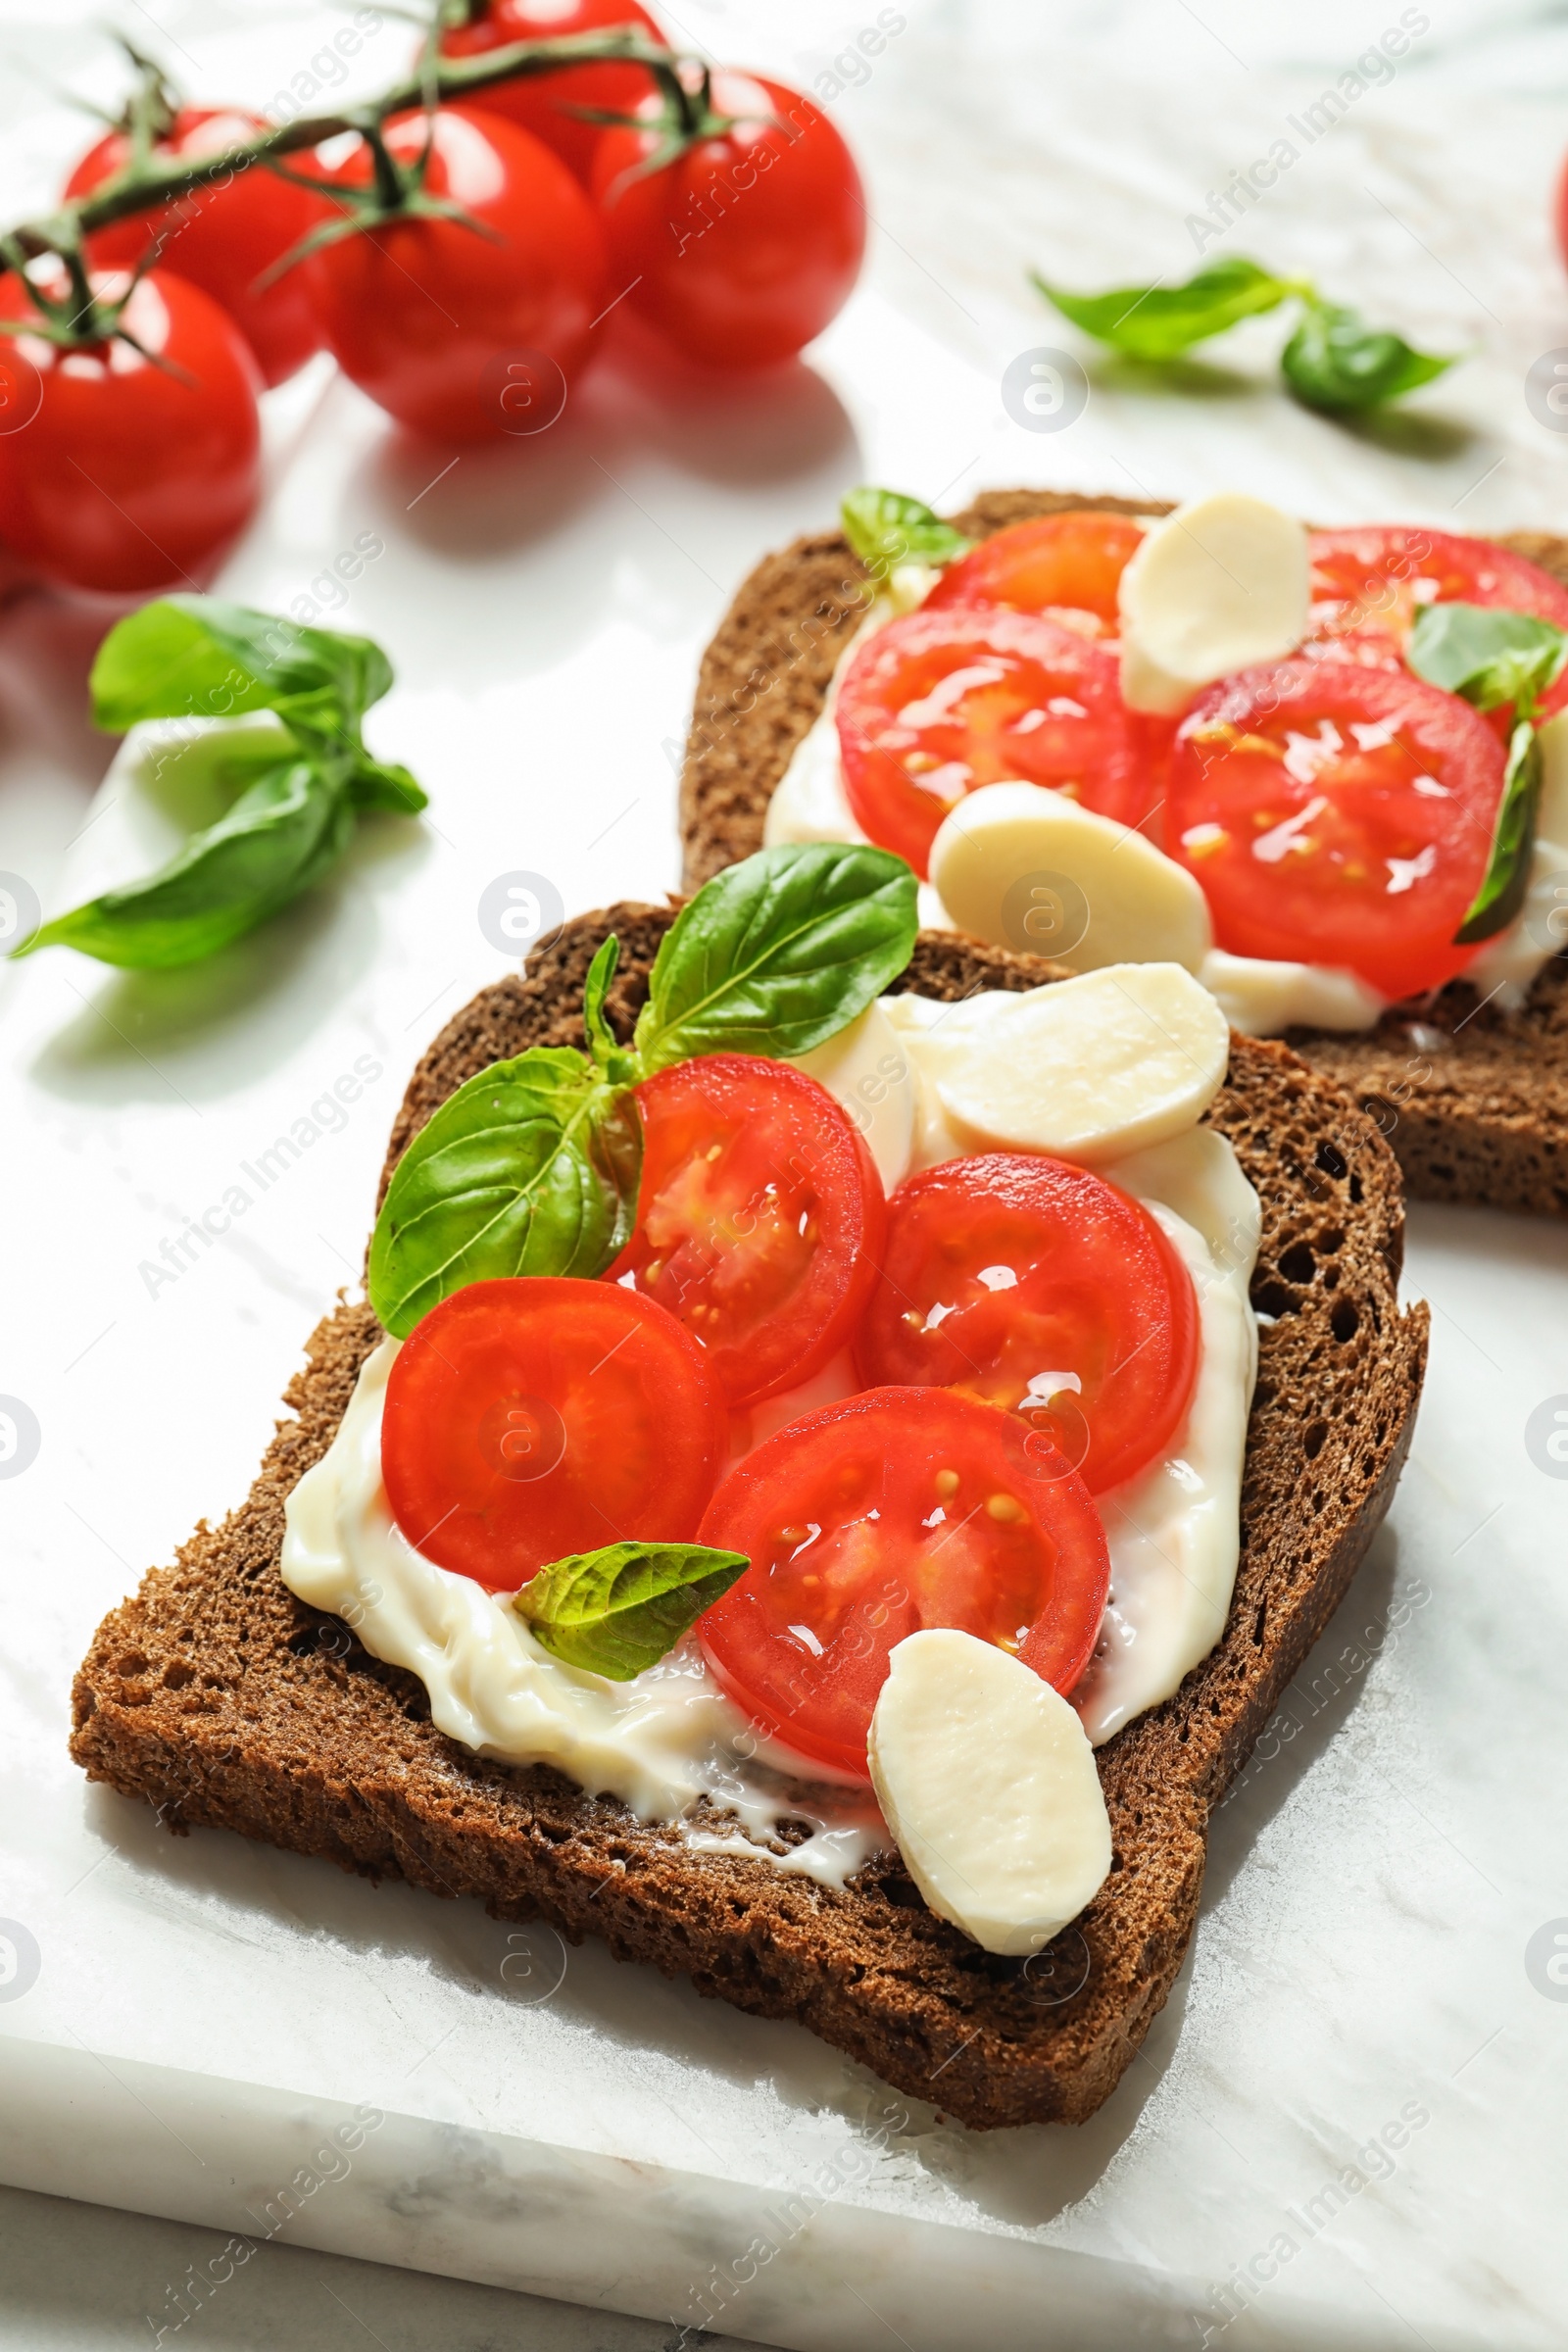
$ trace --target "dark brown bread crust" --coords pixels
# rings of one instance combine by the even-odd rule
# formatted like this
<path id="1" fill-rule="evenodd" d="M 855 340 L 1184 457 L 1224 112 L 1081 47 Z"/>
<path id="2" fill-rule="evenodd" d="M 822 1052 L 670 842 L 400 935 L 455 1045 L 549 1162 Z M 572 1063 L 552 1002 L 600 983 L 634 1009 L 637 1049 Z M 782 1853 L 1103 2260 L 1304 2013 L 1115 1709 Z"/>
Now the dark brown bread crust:
<path id="1" fill-rule="evenodd" d="M 249 1499 L 216 1532 L 201 1526 L 177 1559 L 106 1619 L 75 1681 L 73 1754 L 93 1778 L 163 1807 L 170 1826 L 212 1825 L 449 1894 L 479 1894 L 500 1918 L 545 1917 L 574 1941 L 589 1934 L 753 2013 L 796 2019 L 898 2086 L 979 2128 L 1085 2118 L 1110 2093 L 1166 1996 L 1191 1934 L 1202 1879 L 1205 1821 L 1339 1600 L 1386 1509 L 1406 1453 L 1424 1367 L 1427 1312 L 1396 1305 L 1403 1222 L 1397 1172 L 1386 1145 L 1355 1105 L 1279 1046 L 1237 1041 L 1230 1077 L 1211 1113 L 1259 1190 L 1265 1225 L 1253 1296 L 1267 1315 L 1242 1507 L 1244 1554 L 1225 1638 L 1172 1697 L 1100 1751 L 1116 1859 L 1104 1888 L 1060 1945 L 1056 1985 L 1082 1988 L 1059 2000 L 1039 1966 L 992 1957 L 925 1909 L 896 1855 L 879 1856 L 843 1894 L 739 1857 L 703 1855 L 547 1769 L 516 1770 L 478 1758 L 434 1730 L 417 1681 L 368 1656 L 343 1624 L 296 1601 L 277 1573 L 285 1494 L 330 1441 L 378 1328 L 368 1307 L 343 1305 L 318 1328 Z M 612 1018 L 627 1035 L 668 909 L 624 906 L 572 922 L 525 974 L 483 991 L 439 1036 L 412 1080 L 387 1163 L 457 1084 L 490 1059 L 539 1042 L 581 1043 L 581 988 L 593 949 L 612 926 L 624 944 Z M 1055 976 L 1051 965 L 924 934 L 905 984 L 948 1001 L 985 985 L 1020 990 Z"/>
<path id="2" fill-rule="evenodd" d="M 1568 964 L 1559 958 L 1544 968 L 1521 1012 L 1503 1013 L 1460 981 L 1419 1010 L 1396 1009 L 1364 1037 L 1298 1029 L 1288 1041 L 1305 1061 L 1353 1093 L 1391 1140 L 1411 1193 L 1417 1198 L 1568 1214 Z M 834 664 L 869 595 L 869 579 L 841 535 L 825 533 L 765 558 L 741 587 L 702 663 L 682 787 L 686 885 L 689 889 L 760 846 L 766 805 L 797 744 L 820 711 Z M 954 520 L 973 538 L 1042 514 L 1089 508 L 1133 512 L 1168 511 L 1115 498 L 1023 490 L 986 492 Z M 1568 539 L 1523 531 L 1500 541 L 1568 584 Z"/>

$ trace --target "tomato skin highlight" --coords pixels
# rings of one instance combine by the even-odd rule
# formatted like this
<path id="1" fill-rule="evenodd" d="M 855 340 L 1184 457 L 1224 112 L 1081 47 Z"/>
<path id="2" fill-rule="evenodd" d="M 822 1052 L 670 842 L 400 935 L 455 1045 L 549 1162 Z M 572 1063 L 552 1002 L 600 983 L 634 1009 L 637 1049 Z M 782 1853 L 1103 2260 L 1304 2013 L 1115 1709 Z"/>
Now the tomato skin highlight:
<path id="1" fill-rule="evenodd" d="M 133 270 L 153 241 L 160 241 L 157 268 L 195 284 L 232 317 L 252 349 L 265 383 L 270 387 L 292 375 L 322 344 L 304 270 L 291 267 L 273 283 L 260 290 L 254 281 L 330 215 L 322 198 L 257 166 L 222 185 L 201 190 L 159 211 L 137 214 L 97 232 L 88 240 L 88 258 L 96 268 Z M 247 141 L 270 126 L 260 118 L 235 108 L 219 109 L 180 108 L 171 131 L 152 151 L 160 162 L 194 161 Z M 79 159 L 66 184 L 67 197 L 82 196 L 119 172 L 128 162 L 132 148 L 126 133 L 113 129 Z"/>
<path id="2" fill-rule="evenodd" d="M 1030 519 L 992 533 L 947 569 L 920 610 L 929 611 L 967 606 L 995 606 L 1056 619 L 1092 638 L 1116 636 L 1119 626 L 1118 592 L 1120 576 L 1145 535 L 1130 517 L 1099 511 L 1071 511 Z"/>
<path id="3" fill-rule="evenodd" d="M 564 110 L 580 107 L 629 114 L 649 92 L 649 72 L 634 64 L 609 62 L 569 68 L 537 77 L 523 77 L 475 92 L 475 103 L 541 140 L 586 185 L 603 132 L 602 124 L 584 121 Z M 524 40 L 555 39 L 618 27 L 635 27 L 659 43 L 663 38 L 652 17 L 633 0 L 493 0 L 471 24 L 450 26 L 441 34 L 441 54 L 451 58 L 474 57 Z"/>
<path id="4" fill-rule="evenodd" d="M 1052 1447 L 1009 1416 L 939 1388 L 883 1388 L 820 1408 L 782 1430 L 728 1473 L 703 1519 L 700 1541 L 748 1553 L 753 1565 L 698 1624 L 703 1650 L 721 1685 L 764 1734 L 836 1770 L 866 1776 L 866 1736 L 893 1645 L 923 1626 L 953 1626 L 998 1642 L 1064 1693 L 1078 1682 L 1099 1638 L 1110 1574 L 1104 1528 L 1088 1491 Z"/>
<path id="5" fill-rule="evenodd" d="M 923 608 L 874 630 L 851 657 L 838 689 L 836 715 L 846 792 L 857 820 L 871 840 L 903 857 L 924 879 L 935 834 L 946 815 L 967 793 L 992 782 L 1017 779 L 1059 789 L 1097 812 L 1133 825 L 1148 806 L 1148 758 L 1122 698 L 1115 654 L 1048 619 L 996 608 L 957 607 L 934 612 Z"/>
<path id="6" fill-rule="evenodd" d="M 607 128 L 594 159 L 590 184 L 605 219 L 616 290 L 628 285 L 627 303 L 683 352 L 711 368 L 751 368 L 788 360 L 822 332 L 846 302 L 859 272 L 865 238 L 864 195 L 853 156 L 833 124 L 808 98 L 770 79 L 721 69 L 710 78 L 713 111 L 737 119 L 727 131 L 701 140 L 669 165 L 638 177 L 628 176 L 659 148 L 658 129 Z M 662 101 L 651 96 L 634 111 L 657 120 Z"/>
<path id="7" fill-rule="evenodd" d="M 408 1541 L 426 1557 L 496 1592 L 513 1592 L 551 1561 L 625 1539 L 675 1542 L 693 1538 L 722 1458 L 728 1425 L 703 1354 L 671 1315 L 648 1299 L 571 1277 L 523 1277 L 468 1284 L 431 1310 L 403 1345 L 388 1378 L 381 1439 L 383 1478 L 393 1514 Z"/>
<path id="8" fill-rule="evenodd" d="M 1199 697 L 1178 730 L 1167 809 L 1166 852 L 1196 874 L 1210 906 L 1218 945 L 1234 954 L 1348 968 L 1393 1002 L 1440 986 L 1469 965 L 1479 949 L 1452 943 L 1487 867 L 1503 779 L 1504 750 L 1489 721 L 1461 700 L 1407 674 L 1347 663 L 1297 660 L 1224 680 Z"/>
<path id="9" fill-rule="evenodd" d="M 674 1065 L 636 1087 L 645 1144 L 635 1232 L 604 1280 L 659 1300 L 693 1333 L 729 1406 L 741 1407 L 792 1389 L 821 1369 L 852 1338 L 875 1278 L 885 1220 L 883 1190 L 867 1147 L 838 1103 L 816 1080 L 788 1064 L 746 1054 L 714 1054 Z"/>
<path id="10" fill-rule="evenodd" d="M 198 585 L 250 520 L 261 489 L 260 378 L 249 347 L 231 318 L 196 286 L 155 270 L 138 284 L 125 310 L 125 324 L 166 366 L 156 365 L 120 340 L 89 350 L 64 352 L 40 336 L 7 334 L 0 345 L 0 382 L 6 387 L 5 414 L 28 419 L 0 437 L 0 535 L 11 552 L 51 580 L 75 588 L 119 594 Z M 31 318 L 36 310 L 13 274 L 0 279 L 0 318 Z M 124 293 L 122 273 L 94 273 L 94 288 L 109 297 Z"/>
<path id="11" fill-rule="evenodd" d="M 602 231 L 584 194 L 559 158 L 515 125 L 466 105 L 436 112 L 427 188 L 460 203 L 482 225 L 419 217 L 394 220 L 329 244 L 306 265 L 324 336 L 343 369 L 373 401 L 414 431 L 451 442 L 484 441 L 517 430 L 518 413 L 505 404 L 507 364 L 542 353 L 564 380 L 555 410 L 588 356 L 591 328 L 603 306 L 605 259 Z M 398 162 L 413 163 L 424 147 L 424 117 L 394 117 L 385 127 L 388 146 Z M 344 185 L 366 186 L 371 174 L 364 142 L 325 174 Z M 540 421 L 550 423 L 548 386 Z"/>
<path id="12" fill-rule="evenodd" d="M 1095 1494 L 1134 1476 L 1163 1452 L 1185 1419 L 1197 1374 L 1200 1347 L 1198 1305 L 1189 1271 L 1151 1211 L 1100 1175 L 1047 1155 L 994 1152 L 944 1162 L 905 1180 L 891 1199 L 881 1274 L 856 1342 L 857 1370 L 865 1385 L 928 1385 L 966 1394 L 1045 1430 L 1071 1428 L 1055 1438 Z M 1071 1373 L 1082 1386 L 1054 1392 L 1062 1401 L 1030 1409 L 1031 1378 Z"/>

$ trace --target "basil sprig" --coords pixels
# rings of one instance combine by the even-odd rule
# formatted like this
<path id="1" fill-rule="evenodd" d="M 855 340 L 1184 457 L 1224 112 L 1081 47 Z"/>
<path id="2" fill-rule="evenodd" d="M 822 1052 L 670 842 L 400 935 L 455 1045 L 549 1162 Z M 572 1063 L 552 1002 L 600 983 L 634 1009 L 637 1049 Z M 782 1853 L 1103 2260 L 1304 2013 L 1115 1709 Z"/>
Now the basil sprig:
<path id="1" fill-rule="evenodd" d="M 1167 363 L 1248 318 L 1274 311 L 1292 297 L 1302 303 L 1301 317 L 1280 355 L 1286 388 L 1305 406 L 1336 416 L 1367 412 L 1429 382 L 1452 366 L 1457 356 L 1423 354 L 1392 331 L 1372 328 L 1353 310 L 1326 302 L 1308 280 L 1281 277 L 1254 261 L 1234 257 L 1205 265 L 1182 285 L 1130 286 L 1096 294 L 1070 294 L 1032 271 L 1032 284 L 1063 317 L 1115 351 L 1146 363 Z"/>
<path id="2" fill-rule="evenodd" d="M 1421 608 L 1412 626 L 1407 651 L 1409 665 L 1419 675 L 1486 711 L 1512 706 L 1514 712 L 1504 778 L 1486 872 L 1454 939 L 1454 944 L 1474 945 L 1502 931 L 1517 915 L 1528 893 L 1543 776 L 1538 722 L 1540 705 L 1568 662 L 1568 634 L 1531 614 L 1453 601 Z"/>
<path id="3" fill-rule="evenodd" d="M 917 929 L 915 878 L 904 861 L 874 847 L 815 844 L 767 849 L 711 879 L 683 908 L 661 945 L 631 1047 L 618 1045 L 603 1010 L 619 953 L 612 935 L 597 951 L 585 984 L 584 1022 L 589 1050 L 535 1048 L 479 1073 L 452 1095 L 417 1135 L 394 1172 L 372 1239 L 368 1283 L 369 1300 L 386 1331 L 405 1338 L 439 1300 L 472 1281 L 522 1275 L 599 1276 L 623 1247 L 634 1222 L 642 1135 L 631 1089 L 642 1077 L 697 1054 L 725 1051 L 785 1057 L 808 1052 L 855 1019 L 909 961 Z"/>
<path id="4" fill-rule="evenodd" d="M 714 1604 L 750 1565 L 748 1555 L 692 1544 L 663 1544 L 627 1541 L 555 1562 L 540 1571 L 512 1602 L 541 1646 L 567 1665 L 619 1682 L 630 1681 L 662 1658 L 706 1610 Z"/>
<path id="5" fill-rule="evenodd" d="M 90 681 L 94 724 L 113 733 L 154 718 L 222 719 L 269 711 L 280 721 L 272 747 L 253 733 L 215 764 L 241 789 L 222 818 L 190 838 L 168 864 L 143 880 L 102 895 L 42 926 L 17 954 L 64 944 L 120 967 L 164 968 L 195 962 L 250 931 L 314 884 L 344 852 L 361 811 L 376 808 L 412 815 L 426 807 L 426 795 L 406 768 L 372 760 L 361 736 L 365 712 L 392 684 L 392 669 L 380 648 L 367 639 L 313 628 L 216 599 L 181 595 L 150 603 L 116 626 L 99 651 Z"/>
<path id="6" fill-rule="evenodd" d="M 862 486 L 848 493 L 840 505 L 845 536 L 868 573 L 881 580 L 895 567 L 906 564 L 948 565 L 969 551 L 971 542 L 922 502 L 912 496 L 874 486 Z"/>

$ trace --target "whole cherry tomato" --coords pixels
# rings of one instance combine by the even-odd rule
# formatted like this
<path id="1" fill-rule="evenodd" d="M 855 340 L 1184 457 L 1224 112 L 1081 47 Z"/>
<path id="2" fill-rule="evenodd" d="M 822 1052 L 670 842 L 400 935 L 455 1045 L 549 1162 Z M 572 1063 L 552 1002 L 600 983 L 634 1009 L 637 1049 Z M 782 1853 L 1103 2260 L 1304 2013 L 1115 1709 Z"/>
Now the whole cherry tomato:
<path id="1" fill-rule="evenodd" d="M 0 341 L 0 540 L 53 580 L 80 588 L 121 593 L 196 585 L 251 517 L 260 488 L 259 378 L 250 348 L 228 314 L 182 277 L 153 270 L 133 290 L 122 316 L 125 333 L 77 350 L 63 348 L 40 333 L 6 334 Z M 0 281 L 0 318 L 16 319 L 39 316 L 24 285 L 13 274 Z M 124 273 L 94 273 L 93 290 L 110 302 L 125 293 Z"/>
<path id="2" fill-rule="evenodd" d="M 416 167 L 430 140 L 424 191 L 463 208 L 467 220 L 412 211 L 328 244 L 307 265 L 325 338 L 347 374 L 402 423 L 435 437 L 466 442 L 535 429 L 555 420 L 604 301 L 604 242 L 593 209 L 565 167 L 531 135 L 481 110 L 466 108 L 393 118 L 384 128 L 387 148 L 398 167 Z M 346 187 L 365 188 L 372 177 L 369 150 L 362 140 L 328 174 Z"/>
<path id="3" fill-rule="evenodd" d="M 266 384 L 276 384 L 295 372 L 322 342 L 303 271 L 292 268 L 266 288 L 256 284 L 261 275 L 298 244 L 328 212 L 316 195 L 259 166 L 158 210 L 132 216 L 93 234 L 87 250 L 95 267 L 133 269 L 153 243 L 158 246 L 158 267 L 197 285 L 234 318 L 255 355 Z M 235 109 L 182 108 L 154 151 L 157 161 L 198 160 L 250 139 L 268 126 L 261 119 Z M 66 185 L 69 198 L 86 194 L 122 170 L 131 152 L 127 134 L 115 129 L 104 136 L 76 163 Z"/>
<path id="4" fill-rule="evenodd" d="M 476 92 L 476 103 L 538 137 L 586 183 L 603 127 L 566 110 L 577 107 L 619 113 L 631 112 L 650 89 L 647 69 L 631 64 L 608 63 L 571 68 L 537 77 L 524 77 Z M 451 26 L 442 35 L 442 55 L 453 58 L 474 57 L 521 41 L 562 38 L 618 27 L 637 29 L 656 42 L 663 41 L 658 26 L 636 0 L 490 0 L 471 24 Z"/>
<path id="5" fill-rule="evenodd" d="M 847 300 L 860 268 L 865 234 L 864 193 L 850 151 L 830 122 L 812 103 L 786 86 L 749 74 L 720 71 L 711 76 L 711 115 L 723 123 L 659 171 L 640 170 L 658 150 L 665 118 L 662 96 L 649 96 L 635 110 L 650 127 L 609 129 L 602 135 L 590 183 L 605 215 L 616 288 L 629 284 L 628 302 L 680 349 L 710 367 L 747 368 L 787 360 L 824 329 Z"/>

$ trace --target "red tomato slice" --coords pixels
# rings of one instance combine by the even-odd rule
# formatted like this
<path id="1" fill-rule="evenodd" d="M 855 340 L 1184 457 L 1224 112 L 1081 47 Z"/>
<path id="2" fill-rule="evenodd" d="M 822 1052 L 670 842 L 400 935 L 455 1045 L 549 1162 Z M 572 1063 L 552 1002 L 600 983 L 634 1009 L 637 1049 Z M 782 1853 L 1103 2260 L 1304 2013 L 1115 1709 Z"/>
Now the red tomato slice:
<path id="1" fill-rule="evenodd" d="M 720 1683 L 761 1729 L 823 1764 L 864 1775 L 869 1722 L 894 1644 L 923 1627 L 955 1627 L 1000 1644 L 1064 1692 L 1073 1687 L 1095 1649 L 1105 1602 L 1110 1565 L 1103 1528 L 1088 1491 L 1047 1442 L 1010 1417 L 938 1388 L 884 1388 L 816 1410 L 781 1431 L 729 1473 L 703 1519 L 701 1541 L 749 1554 L 752 1568 L 699 1622 L 703 1647 Z"/>
<path id="2" fill-rule="evenodd" d="M 1132 1476 L 1163 1451 L 1186 1415 L 1199 1360 L 1199 1319 L 1192 1278 L 1148 1208 L 1089 1170 L 1041 1155 L 998 1152 L 949 1161 L 907 1179 L 892 1197 L 880 1277 L 856 1344 L 857 1368 L 866 1385 L 929 1385 L 958 1390 L 1044 1428 L 1097 1493 Z"/>
<path id="3" fill-rule="evenodd" d="M 1178 729 L 1166 824 L 1166 850 L 1194 872 L 1207 896 L 1220 947 L 1240 955 L 1348 967 L 1391 1000 L 1437 987 L 1463 969 L 1478 951 L 1452 943 L 1486 869 L 1503 777 L 1504 751 L 1488 721 L 1457 698 L 1408 675 L 1344 663 L 1296 661 L 1226 679 L 1200 696 Z"/>
<path id="4" fill-rule="evenodd" d="M 921 610 L 929 611 L 965 606 L 997 606 L 1051 618 L 1093 640 L 1118 634 L 1118 590 L 1121 573 L 1142 541 L 1143 531 L 1127 516 L 1096 511 L 1054 514 L 1004 528 L 981 542 L 947 570 Z"/>
<path id="5" fill-rule="evenodd" d="M 836 1101 L 813 1079 L 788 1064 L 746 1054 L 706 1055 L 665 1070 L 636 1088 L 645 1136 L 636 1231 L 604 1281 L 634 1288 L 676 1315 L 704 1350 L 715 1381 L 730 1406 L 744 1405 L 794 1387 L 822 1367 L 852 1338 L 874 1277 L 886 1213 L 882 1187 L 868 1150 Z"/>
<path id="6" fill-rule="evenodd" d="M 1489 541 L 1413 526 L 1377 525 L 1312 534 L 1309 540 L 1312 590 L 1311 632 L 1301 651 L 1309 657 L 1391 668 L 1402 665 L 1410 627 L 1420 606 L 1434 602 L 1459 601 L 1528 612 L 1568 632 L 1568 589 L 1531 562 Z M 1563 676 L 1545 699 L 1542 709 L 1551 713 L 1568 704 L 1568 675 Z"/>
<path id="7" fill-rule="evenodd" d="M 901 855 L 923 878 L 935 833 L 954 805 L 980 785 L 1020 779 L 1055 788 L 1100 813 L 1135 824 L 1145 806 L 1145 764 L 1120 691 L 1117 660 L 1110 652 L 1047 619 L 996 608 L 913 612 L 874 631 L 849 661 L 838 693 L 836 711 L 846 789 L 855 817 L 872 841 Z"/>
<path id="8" fill-rule="evenodd" d="M 383 1477 L 394 1517 L 409 1542 L 426 1557 L 494 1591 L 514 1591 L 547 1563 L 624 1539 L 690 1541 L 721 1463 L 727 1425 L 706 1359 L 675 1319 L 650 1300 L 589 1281 L 547 1276 L 476 1282 L 453 1294 L 420 1322 L 396 1357 L 387 1386 L 381 1442 Z"/>

